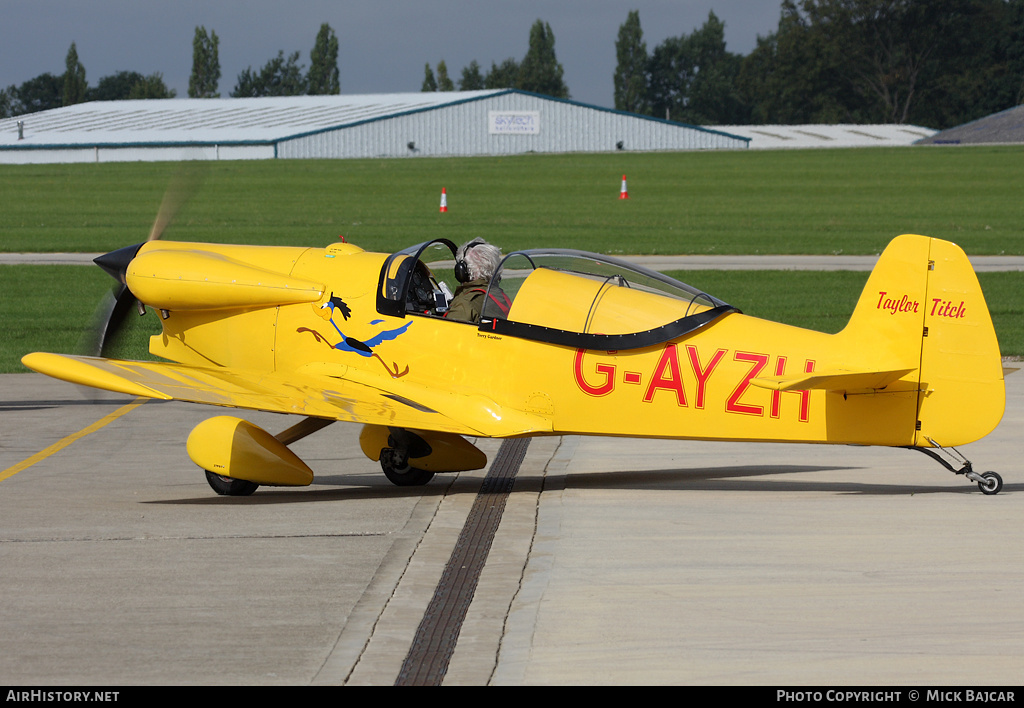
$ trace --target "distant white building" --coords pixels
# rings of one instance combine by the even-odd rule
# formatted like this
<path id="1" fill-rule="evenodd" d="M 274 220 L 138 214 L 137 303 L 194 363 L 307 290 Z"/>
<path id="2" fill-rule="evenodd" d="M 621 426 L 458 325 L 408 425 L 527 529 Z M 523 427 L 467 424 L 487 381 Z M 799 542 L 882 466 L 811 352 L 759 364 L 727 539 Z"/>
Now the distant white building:
<path id="1" fill-rule="evenodd" d="M 92 102 L 0 120 L 0 163 L 40 163 L 268 159 L 502 155 L 536 153 L 745 149 L 752 139 L 723 130 L 682 124 L 514 90 L 358 95 L 209 99 L 180 99 Z"/>
<path id="2" fill-rule="evenodd" d="M 919 126 L 895 124 L 872 124 L 868 125 L 848 124 L 822 125 L 756 125 L 734 126 L 711 126 L 711 129 L 726 132 L 750 139 L 749 149 L 839 148 L 862 147 L 890 147 L 911 145 L 935 135 L 937 131 Z"/>

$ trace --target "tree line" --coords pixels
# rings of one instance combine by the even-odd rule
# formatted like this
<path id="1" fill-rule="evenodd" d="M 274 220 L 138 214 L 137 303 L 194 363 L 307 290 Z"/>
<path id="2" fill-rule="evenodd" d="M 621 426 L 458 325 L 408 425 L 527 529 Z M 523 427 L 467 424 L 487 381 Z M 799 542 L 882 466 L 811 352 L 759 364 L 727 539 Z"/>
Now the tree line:
<path id="1" fill-rule="evenodd" d="M 66 72 L 62 75 L 44 73 L 19 85 L 13 85 L 0 91 L 0 117 L 15 116 L 90 101 L 175 98 L 177 92 L 168 88 L 159 72 L 147 76 L 133 71 L 120 71 L 100 79 L 95 86 L 88 86 L 85 68 L 78 56 L 76 45 L 73 41 L 66 56 Z M 317 35 L 310 55 L 311 63 L 308 72 L 299 62 L 299 52 L 293 52 L 286 60 L 282 51 L 258 70 L 249 67 L 239 74 L 232 97 L 334 94 L 340 93 L 338 62 L 338 39 L 333 29 L 324 22 Z M 188 91 L 190 98 L 219 98 L 218 86 L 221 76 L 219 57 L 219 39 L 216 33 L 201 26 L 195 28 L 193 42 L 193 62 Z"/>
<path id="2" fill-rule="evenodd" d="M 76 46 L 73 41 L 66 56 L 66 72 L 61 75 L 43 73 L 18 85 L 13 85 L 0 91 L 0 117 L 15 116 L 88 101 L 105 100 L 160 98 L 170 98 L 175 96 L 175 92 L 167 88 L 159 72 L 147 76 L 131 71 L 121 71 L 101 79 L 95 87 L 88 87 L 85 68 L 78 56 Z"/>
<path id="3" fill-rule="evenodd" d="M 1024 103 L 1024 0 L 782 0 L 778 28 L 757 40 L 757 45 L 746 57 L 726 50 L 723 23 L 712 11 L 703 26 L 663 41 L 648 53 L 638 11 L 629 11 L 615 42 L 617 64 L 613 79 L 615 109 L 693 124 L 912 123 L 940 130 Z M 124 71 L 102 78 L 94 88 L 87 85 L 84 68 L 72 42 L 63 75 L 44 74 L 0 92 L 0 117 L 39 111 L 83 101 L 174 97 L 159 73 L 148 75 Z M 232 97 L 339 93 L 337 36 L 325 22 L 317 35 L 306 72 L 297 51 L 286 56 L 282 51 L 257 70 L 250 66 L 239 74 Z M 458 90 L 515 88 L 560 98 L 570 98 L 550 25 L 538 19 L 530 29 L 528 48 L 523 60 L 508 58 L 484 71 L 475 59 L 462 69 Z M 193 65 L 188 92 L 190 97 L 217 97 L 220 75 L 217 34 L 197 26 L 193 43 Z M 456 86 L 444 61 L 425 65 L 422 91 L 454 91 Z"/>
<path id="4" fill-rule="evenodd" d="M 66 73 L 59 76 L 47 73 L 0 91 L 0 117 L 13 116 L 70 105 L 84 101 L 173 98 L 177 92 L 168 89 L 160 73 L 144 76 L 136 72 L 124 71 L 101 78 L 95 87 L 88 86 L 84 69 L 73 42 L 66 58 Z M 331 94 L 340 93 L 338 64 L 338 38 L 326 22 L 321 27 L 310 55 L 311 63 L 308 71 L 299 63 L 300 52 L 287 55 L 281 51 L 260 68 L 248 67 L 239 74 L 230 97 L 244 97 Z M 499 64 L 494 62 L 485 76 L 476 60 L 463 70 L 459 89 L 516 88 L 567 99 L 570 95 L 563 79 L 564 69 L 555 56 L 554 35 L 549 24 L 537 20 L 530 30 L 528 51 L 523 59 L 508 58 Z M 199 25 L 195 30 L 193 41 L 193 62 L 188 92 L 190 98 L 219 98 L 218 86 L 221 76 L 219 60 L 219 36 Z M 426 91 L 454 91 L 455 87 L 443 60 L 438 63 L 436 74 L 427 63 L 422 89 Z"/>
<path id="5" fill-rule="evenodd" d="M 616 40 L 617 66 L 613 79 L 616 109 L 696 124 L 910 123 L 943 130 L 1024 103 L 1024 0 L 782 0 L 778 29 L 758 39 L 754 51 L 743 57 L 725 49 L 724 25 L 712 12 L 705 23 L 691 33 L 668 38 L 648 54 L 637 11 L 629 12 Z"/>
<path id="6" fill-rule="evenodd" d="M 563 78 L 564 69 L 557 59 L 554 47 L 555 37 L 550 25 L 539 19 L 531 27 L 526 55 L 520 62 L 511 56 L 500 63 L 493 62 L 489 71 L 484 75 L 479 64 L 475 59 L 463 68 L 458 88 L 463 91 L 473 90 L 514 88 L 559 98 L 569 98 L 569 92 Z M 445 61 L 441 59 L 436 66 L 436 73 L 427 62 L 421 92 L 455 91 L 455 84 L 449 76 Z"/>

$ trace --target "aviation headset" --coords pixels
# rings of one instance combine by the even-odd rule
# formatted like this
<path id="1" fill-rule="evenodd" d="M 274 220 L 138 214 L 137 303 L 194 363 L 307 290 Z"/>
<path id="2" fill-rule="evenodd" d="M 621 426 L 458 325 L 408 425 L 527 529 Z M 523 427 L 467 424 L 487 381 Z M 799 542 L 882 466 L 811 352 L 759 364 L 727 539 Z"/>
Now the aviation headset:
<path id="1" fill-rule="evenodd" d="M 468 263 L 466 262 L 465 258 L 468 251 L 477 246 L 486 243 L 482 238 L 476 238 L 464 246 L 461 250 L 461 255 L 457 258 L 454 270 L 454 275 L 457 281 L 461 283 L 465 283 L 472 280 Z"/>

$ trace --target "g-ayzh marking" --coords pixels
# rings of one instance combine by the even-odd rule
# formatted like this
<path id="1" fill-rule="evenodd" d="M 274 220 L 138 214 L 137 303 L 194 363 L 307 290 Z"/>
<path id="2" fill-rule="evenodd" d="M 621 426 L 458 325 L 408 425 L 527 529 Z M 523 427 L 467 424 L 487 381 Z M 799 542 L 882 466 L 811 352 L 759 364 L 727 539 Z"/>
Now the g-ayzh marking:
<path id="1" fill-rule="evenodd" d="M 753 379 L 757 378 L 774 361 L 773 371 L 776 376 L 785 376 L 789 357 L 752 352 L 735 351 L 731 359 L 748 364 L 747 372 L 734 384 L 723 405 L 727 413 L 764 417 L 766 411 L 771 419 L 781 418 L 783 391 L 773 390 L 767 406 L 750 401 L 747 393 Z M 678 407 L 689 407 L 678 346 L 673 342 L 665 346 L 652 372 L 646 378 L 641 371 L 623 370 L 621 379 L 622 383 L 644 387 L 643 402 L 652 403 L 660 390 L 672 392 Z M 585 349 L 578 349 L 575 354 L 573 371 L 576 384 L 584 393 L 598 398 L 614 392 L 619 382 L 618 373 L 619 366 L 615 364 L 598 364 L 585 372 Z M 685 345 L 686 361 L 695 384 L 693 406 L 697 410 L 705 409 L 708 401 L 707 388 L 709 380 L 729 353 L 728 349 L 718 349 L 703 361 L 696 345 Z M 810 416 L 810 392 L 806 390 L 784 392 L 799 396 L 798 421 L 808 423 Z M 807 359 L 803 365 L 803 373 L 814 373 L 815 361 Z"/>

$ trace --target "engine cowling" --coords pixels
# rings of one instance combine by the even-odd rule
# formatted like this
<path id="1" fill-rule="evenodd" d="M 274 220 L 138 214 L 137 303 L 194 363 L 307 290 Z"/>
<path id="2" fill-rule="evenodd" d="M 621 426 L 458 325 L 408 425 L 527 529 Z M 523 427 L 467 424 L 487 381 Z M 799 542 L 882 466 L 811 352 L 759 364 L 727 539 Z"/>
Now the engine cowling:
<path id="1" fill-rule="evenodd" d="M 141 252 L 126 265 L 125 281 L 132 293 L 141 301 L 155 308 L 173 311 L 189 311 L 247 309 L 317 301 L 324 295 L 324 285 L 243 262 L 226 254 L 211 250 L 155 247 Z"/>

